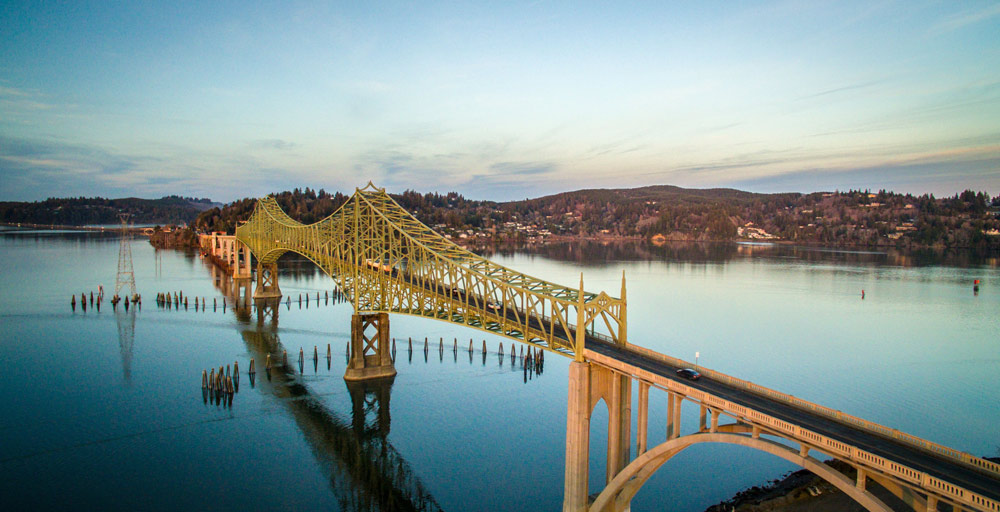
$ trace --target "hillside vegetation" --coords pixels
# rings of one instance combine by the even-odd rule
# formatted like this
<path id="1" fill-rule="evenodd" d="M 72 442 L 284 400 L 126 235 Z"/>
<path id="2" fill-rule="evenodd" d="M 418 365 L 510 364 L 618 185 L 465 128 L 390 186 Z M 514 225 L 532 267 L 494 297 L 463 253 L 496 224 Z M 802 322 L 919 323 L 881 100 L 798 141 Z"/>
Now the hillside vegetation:
<path id="1" fill-rule="evenodd" d="M 213 206 L 209 199 L 184 198 L 177 196 L 168 196 L 160 199 L 141 199 L 137 198 L 107 199 L 99 197 L 91 198 L 51 198 L 44 201 L 30 202 L 0 202 L 0 222 L 15 224 L 20 223 L 73 226 L 100 224 L 115 224 L 119 222 L 118 213 L 130 213 L 132 222 L 139 224 L 187 224 L 193 222 L 200 212 Z"/>
<path id="2" fill-rule="evenodd" d="M 867 191 L 812 193 L 759 194 L 729 189 L 688 189 L 672 186 L 655 186 L 630 189 L 600 189 L 575 191 L 521 201 L 499 202 L 470 200 L 454 192 L 444 194 L 407 191 L 392 197 L 426 224 L 464 245 L 493 245 L 507 243 L 532 243 L 581 237 L 649 239 L 655 243 L 667 240 L 760 240 L 852 246 L 951 247 L 1000 248 L 1000 197 L 991 199 L 987 193 L 968 191 L 947 198 Z M 275 193 L 276 200 L 291 217 L 308 224 L 330 215 L 349 199 L 345 194 L 307 189 Z M 245 199 L 200 213 L 194 224 L 196 230 L 234 232 L 237 222 L 249 218 L 256 200 Z"/>

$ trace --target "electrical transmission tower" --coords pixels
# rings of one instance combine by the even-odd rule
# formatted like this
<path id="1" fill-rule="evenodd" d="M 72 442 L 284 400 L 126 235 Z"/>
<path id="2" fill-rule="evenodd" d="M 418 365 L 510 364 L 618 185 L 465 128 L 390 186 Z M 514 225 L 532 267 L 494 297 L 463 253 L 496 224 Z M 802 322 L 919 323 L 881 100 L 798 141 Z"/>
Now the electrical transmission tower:
<path id="1" fill-rule="evenodd" d="M 119 251 L 118 266 L 115 289 L 115 297 L 120 297 L 120 293 L 123 288 L 128 287 L 130 292 L 125 298 L 125 300 L 135 300 L 137 295 L 136 291 L 130 245 L 131 237 L 128 223 L 129 213 L 120 213 L 119 218 L 121 221 L 121 234 Z"/>

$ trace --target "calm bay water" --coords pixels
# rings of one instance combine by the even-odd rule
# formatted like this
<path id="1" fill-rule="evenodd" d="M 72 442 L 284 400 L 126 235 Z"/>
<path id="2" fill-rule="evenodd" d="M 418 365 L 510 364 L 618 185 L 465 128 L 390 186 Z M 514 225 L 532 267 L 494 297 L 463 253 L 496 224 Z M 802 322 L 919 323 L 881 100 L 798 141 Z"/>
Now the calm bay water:
<path id="1" fill-rule="evenodd" d="M 509 358 L 509 342 L 488 334 L 425 319 L 391 316 L 398 374 L 390 386 L 351 390 L 343 380 L 350 305 L 315 303 L 315 293 L 333 290 L 333 281 L 304 261 L 283 261 L 280 287 L 293 303 L 279 307 L 277 324 L 223 311 L 210 266 L 191 252 L 156 251 L 140 238 L 132 246 L 137 287 L 146 299 L 139 313 L 70 309 L 70 295 L 114 286 L 119 240 L 111 233 L 5 231 L 0 237 L 0 256 L 6 264 L 0 278 L 0 399 L 4 405 L 0 420 L 0 489 L 9 508 L 160 509 L 207 508 L 368 510 L 374 496 L 397 496 L 394 508 L 402 510 L 407 495 L 427 510 L 558 510 L 562 503 L 567 361 L 550 353 L 542 374 L 528 374 Z M 969 254 L 885 253 L 732 244 L 655 247 L 575 245 L 489 255 L 501 264 L 556 282 L 575 284 L 583 271 L 587 289 L 619 294 L 623 269 L 628 280 L 629 341 L 689 360 L 699 351 L 701 364 L 979 455 L 999 454 L 1000 391 L 1000 271 L 997 260 Z M 696 511 L 794 468 L 770 456 L 734 447 L 699 445 L 668 462 L 633 501 L 633 509 Z M 231 406 L 206 400 L 200 387 L 202 370 L 238 361 L 244 373 Z M 591 483 L 595 491 L 603 479 L 606 409 L 599 406 L 593 420 Z M 292 370 L 249 381 L 245 373 L 253 356 L 260 367 L 266 351 L 288 350 Z M 160 290 L 207 298 L 208 310 L 157 308 L 153 299 Z M 666 397 L 654 394 L 650 420 L 650 444 L 664 440 Z M 493 353 L 503 340 L 508 356 L 479 355 L 483 338 Z M 307 309 L 296 302 L 299 293 L 313 297 Z M 687 414 L 685 429 L 694 430 L 697 414 Z M 307 355 L 301 372 L 296 361 L 300 347 Z M 978 297 L 971 288 L 974 278 L 983 281 Z M 477 352 L 470 358 L 466 347 L 474 337 Z M 412 359 L 405 350 L 407 337 L 414 340 Z M 334 352 L 329 367 L 324 354 L 328 343 Z M 322 355 L 316 364 L 311 357 L 314 345 Z"/>

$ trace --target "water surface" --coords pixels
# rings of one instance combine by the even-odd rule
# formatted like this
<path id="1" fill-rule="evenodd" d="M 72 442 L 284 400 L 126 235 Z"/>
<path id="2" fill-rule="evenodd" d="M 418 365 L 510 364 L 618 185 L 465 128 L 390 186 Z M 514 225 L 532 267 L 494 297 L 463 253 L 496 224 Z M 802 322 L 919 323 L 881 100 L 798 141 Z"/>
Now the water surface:
<path id="1" fill-rule="evenodd" d="M 363 510 L 382 508 L 440 510 L 556 510 L 562 501 L 567 359 L 550 354 L 540 375 L 509 359 L 509 340 L 431 320 L 393 315 L 390 328 L 397 343 L 397 377 L 388 385 L 354 390 L 343 381 L 351 308 L 321 299 L 334 283 L 305 260 L 281 262 L 280 287 L 293 302 L 278 307 L 277 321 L 223 309 L 211 266 L 192 253 L 155 250 L 139 237 L 132 246 L 137 287 L 145 299 L 140 312 L 70 308 L 70 295 L 114 287 L 119 241 L 112 232 L 5 231 L 0 237 L 0 254 L 8 264 L 0 279 L 0 398 L 6 406 L 0 421 L 0 488 L 13 508 L 177 509 L 184 507 Z M 567 245 L 491 254 L 498 263 L 557 282 L 575 285 L 583 271 L 587 290 L 619 294 L 623 270 L 627 278 L 630 341 L 689 360 L 698 352 L 701 364 L 979 455 L 996 455 L 999 387 L 1000 271 L 989 255 L 855 251 L 727 244 L 629 247 Z M 637 496 L 632 509 L 696 511 L 793 468 L 783 461 L 737 447 L 700 445 L 669 461 Z M 236 362 L 245 374 L 231 405 L 205 400 L 200 384 L 202 370 Z M 591 483 L 595 492 L 603 479 L 606 408 L 598 407 L 593 420 Z M 291 366 L 250 383 L 245 373 L 250 362 L 287 349 Z M 207 310 L 157 308 L 152 298 L 162 290 L 206 298 Z M 654 393 L 650 421 L 650 444 L 664 441 L 666 397 Z M 694 430 L 697 413 L 692 405 L 684 426 Z M 301 371 L 296 361 L 300 347 L 307 354 Z M 308 308 L 295 300 L 301 293 L 311 296 Z M 492 352 L 483 358 L 479 351 L 484 338 Z M 983 281 L 978 296 L 972 292 L 973 278 Z M 412 356 L 404 348 L 408 337 L 415 341 Z M 503 360 L 495 353 L 501 340 L 506 347 Z M 470 359 L 467 348 L 471 337 L 477 349 Z M 313 347 L 322 355 L 314 364 Z"/>

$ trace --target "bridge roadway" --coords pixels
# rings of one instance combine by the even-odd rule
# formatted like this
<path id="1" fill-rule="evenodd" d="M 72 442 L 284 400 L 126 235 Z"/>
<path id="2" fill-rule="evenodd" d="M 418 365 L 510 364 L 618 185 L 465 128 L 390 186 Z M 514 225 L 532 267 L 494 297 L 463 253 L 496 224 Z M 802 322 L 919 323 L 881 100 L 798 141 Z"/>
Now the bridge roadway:
<path id="1" fill-rule="evenodd" d="M 994 500 L 1000 500 L 1000 480 L 984 473 L 977 469 L 954 460 L 941 457 L 924 450 L 835 420 L 704 376 L 696 381 L 679 378 L 676 374 L 677 367 L 621 346 L 615 345 L 587 332 L 585 342 L 586 349 L 700 390 L 828 437 L 923 472 Z M 418 286 L 434 293 L 441 293 L 441 288 L 428 281 L 420 283 L 403 275 L 403 281 L 412 286 Z M 548 321 L 532 316 L 528 320 L 528 326 L 542 330 L 549 330 Z M 483 304 L 488 302 L 483 299 L 469 301 L 464 290 L 451 290 L 461 299 L 471 302 Z M 508 320 L 518 323 L 517 312 L 508 309 L 505 314 Z M 394 269 L 392 277 L 400 277 Z M 491 312 L 499 317 L 498 312 Z"/>
<path id="2" fill-rule="evenodd" d="M 941 458 L 931 453 L 834 420 L 727 384 L 704 377 L 696 381 L 681 379 L 675 373 L 678 368 L 623 347 L 614 345 L 588 334 L 585 344 L 586 348 L 600 354 L 711 394 L 823 435 L 908 466 L 995 500 L 1000 500 L 1000 481 L 974 468 L 949 459 Z"/>

